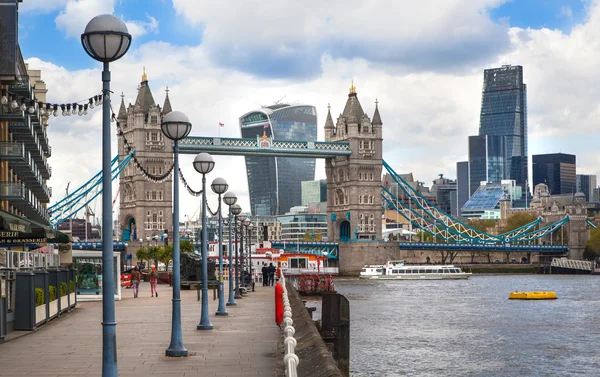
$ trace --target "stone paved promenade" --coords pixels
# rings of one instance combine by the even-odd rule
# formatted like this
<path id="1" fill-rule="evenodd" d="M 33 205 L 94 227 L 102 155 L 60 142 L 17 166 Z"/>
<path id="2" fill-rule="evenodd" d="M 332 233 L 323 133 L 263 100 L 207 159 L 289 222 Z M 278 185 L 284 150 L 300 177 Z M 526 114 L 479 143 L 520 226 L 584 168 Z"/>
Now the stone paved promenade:
<path id="1" fill-rule="evenodd" d="M 200 303 L 197 299 L 196 291 L 182 291 L 182 316 L 184 344 L 191 355 L 187 358 L 166 358 L 163 353 L 170 343 L 171 300 L 171 288 L 165 285 L 159 285 L 159 298 L 150 298 L 149 283 L 142 283 L 139 298 L 133 299 L 132 289 L 123 289 L 123 300 L 116 302 L 119 376 L 237 376 L 276 376 L 276 348 L 281 338 L 274 320 L 274 296 L 273 287 L 257 286 L 254 293 L 250 292 L 234 306 L 227 307 L 229 317 L 215 316 L 218 301 L 214 300 L 210 289 L 210 319 L 215 329 L 205 331 L 195 330 L 200 318 Z M 53 321 L 37 330 L 0 345 L 0 376 L 42 376 L 46 377 L 65 376 L 101 376 L 101 302 L 78 303 L 78 308 L 69 314 Z"/>

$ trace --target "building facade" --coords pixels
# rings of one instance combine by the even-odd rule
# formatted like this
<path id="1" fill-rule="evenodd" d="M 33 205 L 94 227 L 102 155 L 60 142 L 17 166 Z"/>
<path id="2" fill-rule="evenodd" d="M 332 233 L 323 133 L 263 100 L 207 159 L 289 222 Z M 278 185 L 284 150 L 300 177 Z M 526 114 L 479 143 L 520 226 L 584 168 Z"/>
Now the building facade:
<path id="1" fill-rule="evenodd" d="M 469 196 L 471 196 L 478 189 L 482 182 L 489 183 L 500 183 L 504 178 L 504 174 L 506 150 L 505 136 L 483 135 L 469 137 Z"/>
<path id="2" fill-rule="evenodd" d="M 576 174 L 576 182 L 577 192 L 582 192 L 585 194 L 587 202 L 598 202 L 597 177 L 596 175 Z"/>
<path id="3" fill-rule="evenodd" d="M 576 156 L 574 155 L 559 153 L 553 153 L 555 154 L 532 155 L 533 171 L 533 184 L 534 188 L 538 184 L 543 183 L 547 185 L 551 195 L 568 194 L 572 194 L 577 191 L 576 178 Z"/>
<path id="4" fill-rule="evenodd" d="M 444 176 L 441 173 L 438 178 L 434 180 L 431 189 L 431 194 L 435 199 L 438 208 L 448 214 L 452 214 L 457 212 L 457 181 L 442 177 Z"/>
<path id="5" fill-rule="evenodd" d="M 252 216 L 269 216 L 286 213 L 290 208 L 301 204 L 301 182 L 314 180 L 315 170 L 315 158 L 294 158 L 245 156 L 251 209 Z M 302 105 L 277 104 L 246 113 L 239 118 L 239 122 L 242 138 L 254 139 L 264 134 L 276 140 L 317 141 L 317 114 L 315 106 Z"/>
<path id="6" fill-rule="evenodd" d="M 463 161 L 461 162 L 457 162 L 457 188 L 456 192 L 457 198 L 457 208 L 455 213 L 452 213 L 453 216 L 460 216 L 460 210 L 470 197 L 469 178 L 469 161 Z"/>
<path id="7" fill-rule="evenodd" d="M 303 206 L 292 207 L 289 212 L 284 215 L 277 216 L 277 221 L 280 223 L 281 229 L 280 241 L 292 242 L 323 241 L 327 240 L 327 214 L 309 213 L 307 207 Z"/>
<path id="8" fill-rule="evenodd" d="M 136 150 L 136 158 L 144 169 L 154 177 L 167 174 L 173 163 L 173 153 L 172 142 L 164 136 L 161 130 L 161 122 L 164 115 L 172 111 L 167 91 L 163 107 L 156 105 L 148 82 L 147 76 L 144 70 L 135 104 L 130 104 L 126 107 L 122 99 L 117 119 L 120 130 L 118 141 L 119 162 L 123 160 L 129 153 L 126 143 Z M 119 185 L 120 192 L 119 201 L 120 210 L 119 218 L 121 241 L 147 240 L 145 238 L 166 233 L 172 236 L 173 227 L 172 218 L 172 179 L 170 175 L 161 182 L 148 179 L 132 161 L 120 174 Z"/>
<path id="9" fill-rule="evenodd" d="M 327 178 L 327 212 L 331 217 L 328 221 L 328 235 L 330 240 L 348 241 L 352 239 L 359 239 L 382 240 L 382 200 L 381 196 L 382 168 L 382 123 L 378 108 L 377 101 L 372 121 L 363 110 L 357 96 L 356 88 L 352 85 L 343 111 L 334 125 L 329 109 L 325 125 L 325 141 L 349 142 L 353 155 L 326 159 L 325 165 Z"/>
<path id="10" fill-rule="evenodd" d="M 327 182 L 323 179 L 324 180 L 306 181 L 301 182 L 301 195 L 302 199 L 301 204 L 303 206 L 308 206 L 311 204 L 316 204 L 327 201 Z"/>
<path id="11" fill-rule="evenodd" d="M 523 81 L 523 67 L 519 66 L 504 65 L 503 67 L 484 70 L 484 77 L 480 118 L 479 136 L 491 135 L 504 137 L 504 155 L 501 179 L 513 179 L 525 192 L 528 173 L 527 106 L 527 88 Z"/>

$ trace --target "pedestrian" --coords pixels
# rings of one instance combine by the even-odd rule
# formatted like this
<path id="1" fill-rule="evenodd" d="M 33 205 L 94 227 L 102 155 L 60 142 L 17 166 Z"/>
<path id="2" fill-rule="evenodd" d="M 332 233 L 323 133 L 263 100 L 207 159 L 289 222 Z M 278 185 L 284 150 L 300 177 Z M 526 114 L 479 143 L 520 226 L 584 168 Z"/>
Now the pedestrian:
<path id="1" fill-rule="evenodd" d="M 137 298 L 138 296 L 140 280 L 141 280 L 141 274 L 137 266 L 136 266 L 132 272 L 131 275 L 131 279 L 133 287 L 134 298 Z"/>
<path id="2" fill-rule="evenodd" d="M 159 274 L 154 265 L 151 266 L 150 279 L 151 297 L 158 297 L 157 287 L 157 283 L 159 275 Z"/>
<path id="3" fill-rule="evenodd" d="M 269 282 L 268 267 L 267 267 L 265 262 L 263 262 L 262 272 L 263 282 L 263 286 L 268 286 Z"/>
<path id="4" fill-rule="evenodd" d="M 273 286 L 275 277 L 276 267 L 271 263 L 270 262 L 268 269 L 268 273 L 269 281 L 268 285 L 269 285 Z"/>

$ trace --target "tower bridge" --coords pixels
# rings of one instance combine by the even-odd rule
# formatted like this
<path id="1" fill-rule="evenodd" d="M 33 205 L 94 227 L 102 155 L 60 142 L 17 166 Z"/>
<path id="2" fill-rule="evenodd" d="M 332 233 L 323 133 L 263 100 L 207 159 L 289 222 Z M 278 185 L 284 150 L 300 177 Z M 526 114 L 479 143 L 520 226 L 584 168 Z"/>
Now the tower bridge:
<path id="1" fill-rule="evenodd" d="M 582 203 L 558 209 L 550 205 L 537 210 L 538 219 L 510 232 L 502 234 L 491 234 L 472 228 L 466 223 L 447 214 L 426 200 L 384 161 L 382 156 L 383 124 L 376 101 L 372 119 L 364 112 L 357 95 L 356 88 L 352 85 L 343 110 L 334 122 L 329 105 L 324 127 L 325 142 L 314 142 L 287 140 L 276 140 L 265 133 L 255 139 L 190 136 L 179 142 L 180 153 L 195 154 L 202 152 L 220 155 L 314 158 L 324 158 L 327 181 L 328 242 L 313 242 L 295 246 L 309 252 L 321 253 L 325 252 L 338 262 L 342 272 L 358 271 L 363 265 L 410 256 L 417 258 L 425 252 L 460 251 L 471 253 L 508 252 L 524 252 L 555 256 L 568 254 L 572 259 L 580 258 L 588 235 L 589 223 Z M 136 156 L 146 171 L 165 176 L 162 181 L 150 182 L 131 163 L 120 171 L 120 206 L 119 224 L 123 242 L 134 241 L 173 229 L 171 214 L 172 180 L 168 172 L 172 165 L 172 144 L 163 140 L 160 125 L 162 116 L 172 110 L 167 92 L 163 107 L 156 105 L 146 79 L 140 86 L 135 104 L 126 107 L 122 100 L 117 118 L 121 126 L 119 137 L 119 162 L 123 162 L 131 153 L 129 146 L 135 144 Z M 443 242 L 431 243 L 383 241 L 381 215 L 384 204 L 387 209 L 394 209 L 417 229 Z M 380 183 L 384 167 L 402 190 L 402 199 L 395 196 Z M 544 245 L 544 241 L 557 231 L 569 231 L 569 245 Z M 503 207 L 503 216 L 507 216 L 511 210 Z M 407 197 L 413 206 L 406 207 Z M 129 242 L 131 248 L 135 248 L 136 242 Z"/>

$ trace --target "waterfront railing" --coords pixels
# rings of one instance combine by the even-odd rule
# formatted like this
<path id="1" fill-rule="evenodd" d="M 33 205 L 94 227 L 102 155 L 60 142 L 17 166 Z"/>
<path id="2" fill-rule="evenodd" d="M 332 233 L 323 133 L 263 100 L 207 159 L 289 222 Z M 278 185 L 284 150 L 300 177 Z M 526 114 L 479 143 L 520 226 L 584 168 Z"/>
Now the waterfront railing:
<path id="1" fill-rule="evenodd" d="M 288 295 L 284 273 L 280 269 L 280 280 L 283 287 L 282 299 L 284 307 L 283 320 L 282 322 L 283 326 L 285 354 L 284 356 L 285 372 L 286 377 L 297 377 L 297 368 L 299 363 L 299 359 L 295 352 L 297 342 L 294 337 L 295 331 L 293 324 L 292 311 Z"/>
<path id="2" fill-rule="evenodd" d="M 60 266 L 60 255 L 54 254 L 20 251 L 4 250 L 0 250 L 0 269 L 24 270 L 25 269 L 35 269 L 54 268 Z"/>

